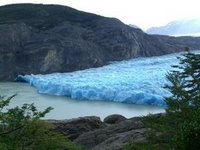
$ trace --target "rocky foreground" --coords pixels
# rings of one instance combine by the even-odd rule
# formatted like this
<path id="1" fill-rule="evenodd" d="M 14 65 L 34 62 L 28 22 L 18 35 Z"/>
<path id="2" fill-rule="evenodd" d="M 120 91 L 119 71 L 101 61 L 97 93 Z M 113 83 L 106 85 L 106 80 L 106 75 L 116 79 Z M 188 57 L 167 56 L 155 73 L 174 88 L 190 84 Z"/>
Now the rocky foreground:
<path id="1" fill-rule="evenodd" d="M 146 130 L 142 122 L 142 117 L 135 117 L 128 119 L 120 115 L 111 115 L 107 117 L 102 121 L 99 117 L 94 116 L 82 117 L 74 119 L 68 120 L 47 120 L 50 122 L 54 124 L 55 126 L 55 131 L 56 131 L 65 135 L 69 136 L 70 139 L 78 145 L 80 145 L 85 148 L 87 149 L 102 150 L 112 150 L 110 149 L 116 150 L 121 149 L 125 144 L 131 140 L 133 140 L 136 142 L 142 142 L 146 141 L 145 132 Z"/>

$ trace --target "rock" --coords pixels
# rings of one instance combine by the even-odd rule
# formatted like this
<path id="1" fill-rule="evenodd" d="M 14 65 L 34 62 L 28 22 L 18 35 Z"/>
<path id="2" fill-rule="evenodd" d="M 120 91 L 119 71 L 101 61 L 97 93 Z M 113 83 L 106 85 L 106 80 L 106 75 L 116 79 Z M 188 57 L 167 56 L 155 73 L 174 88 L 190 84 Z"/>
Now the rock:
<path id="1" fill-rule="evenodd" d="M 103 124 L 99 117 L 91 116 L 89 117 L 82 117 L 74 119 L 66 120 L 48 120 L 48 122 L 53 123 L 55 127 L 54 129 L 55 131 L 63 134 L 69 136 L 70 139 L 73 140 L 77 138 L 78 138 L 78 136 L 86 132 L 92 131 L 100 128 Z"/>
<path id="2" fill-rule="evenodd" d="M 142 117 L 135 117 L 128 119 L 124 118 L 120 122 L 112 124 L 109 124 L 101 121 L 99 117 L 92 116 L 90 117 L 81 117 L 76 119 L 64 120 L 47 120 L 50 122 L 54 124 L 55 126 L 55 131 L 61 133 L 70 137 L 70 139 L 78 145 L 79 145 L 86 149 L 101 150 L 118 150 L 122 149 L 124 145 L 131 141 L 134 141 L 140 143 L 148 143 L 149 141 L 147 140 L 146 133 L 147 129 L 144 126 L 142 122 Z M 165 114 L 163 113 L 159 113 L 161 114 L 155 114 L 156 117 L 160 117 Z M 117 117 L 122 118 L 124 117 L 119 115 L 110 115 L 112 119 L 112 116 L 119 116 Z M 110 116 L 109 116 L 105 118 L 109 118 Z"/>
<path id="3" fill-rule="evenodd" d="M 93 148 L 91 149 L 95 150 L 110 149 L 117 150 L 121 150 L 123 146 L 124 146 L 130 141 L 141 142 L 143 143 L 147 141 L 145 135 L 145 133 L 146 129 L 142 128 L 144 129 L 138 129 L 125 132 L 121 133 L 117 133 L 117 134 L 112 136 L 101 143 L 97 145 Z"/>
<path id="4" fill-rule="evenodd" d="M 105 123 L 112 124 L 118 123 L 127 119 L 123 116 L 118 114 L 112 114 L 114 115 L 110 115 L 105 118 L 104 118 L 103 122 Z"/>
<path id="5" fill-rule="evenodd" d="M 87 149 L 91 149 L 89 148 L 96 149 L 118 149 L 122 148 L 123 145 L 133 138 L 137 141 L 141 141 L 145 140 L 144 132 L 145 130 L 140 118 L 131 118 L 133 119 L 128 119 L 120 122 L 116 124 L 108 125 L 110 126 L 105 126 L 102 128 L 97 129 L 93 131 L 87 132 L 81 135 L 73 141 L 76 143 L 81 145 Z"/>
<path id="6" fill-rule="evenodd" d="M 200 38 L 184 37 L 180 37 L 176 38 L 167 36 L 149 35 L 143 32 L 142 30 L 126 25 L 116 18 L 108 18 L 89 13 L 82 12 L 66 6 L 35 4 L 12 4 L 14 5 L 0 6 L 0 81 L 12 81 L 20 74 L 46 74 L 56 72 L 66 72 L 80 70 L 88 68 L 97 67 L 108 64 L 111 61 L 118 61 L 138 57 L 155 56 L 182 51 L 186 46 L 192 49 L 200 49 Z"/>

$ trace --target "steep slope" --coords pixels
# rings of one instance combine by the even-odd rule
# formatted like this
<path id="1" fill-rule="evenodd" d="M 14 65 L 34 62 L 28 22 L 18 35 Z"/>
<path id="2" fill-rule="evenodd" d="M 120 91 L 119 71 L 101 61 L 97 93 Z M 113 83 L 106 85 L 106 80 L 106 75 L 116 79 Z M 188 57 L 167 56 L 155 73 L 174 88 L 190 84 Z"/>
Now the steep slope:
<path id="1" fill-rule="evenodd" d="M 169 35 L 173 35 L 177 36 L 184 35 L 197 35 L 195 36 L 199 35 L 200 37 L 200 18 L 194 18 L 196 19 L 191 19 L 179 20 L 173 21 L 164 26 L 158 27 L 153 27 L 147 30 L 146 32 L 150 34 L 154 34 Z"/>
<path id="2" fill-rule="evenodd" d="M 124 24 L 117 19 L 104 17 L 93 14 L 82 12 L 65 6 L 53 5 L 29 4 L 16 4 L 0 7 L 0 80 L 14 80 L 18 74 L 31 74 L 74 71 L 88 68 L 101 66 L 106 64 L 110 61 L 121 60 L 142 56 L 151 56 L 167 54 L 183 50 L 185 46 L 191 47 L 193 49 L 200 49 L 200 38 L 190 38 L 192 37 L 177 38 L 165 36 L 153 36 L 145 34 L 139 29 L 132 28 Z"/>

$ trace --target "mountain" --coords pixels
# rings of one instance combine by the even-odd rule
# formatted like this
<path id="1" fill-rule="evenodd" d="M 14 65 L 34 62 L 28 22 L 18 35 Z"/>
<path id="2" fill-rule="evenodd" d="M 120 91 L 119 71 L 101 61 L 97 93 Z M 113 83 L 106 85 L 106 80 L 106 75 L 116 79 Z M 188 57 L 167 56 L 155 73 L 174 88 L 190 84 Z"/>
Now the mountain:
<path id="1" fill-rule="evenodd" d="M 187 46 L 193 49 L 200 49 L 200 38 L 184 37 L 177 38 L 166 36 L 149 35 L 140 30 L 126 25 L 116 18 L 108 18 L 93 14 L 80 11 L 69 7 L 57 5 L 27 4 L 15 4 L 0 7 L 0 81 L 7 80 L 14 80 L 18 74 L 44 74 L 56 72 L 66 72 L 101 66 L 108 64 L 111 61 L 118 61 L 143 56 L 150 56 L 161 55 L 181 51 Z"/>
<path id="2" fill-rule="evenodd" d="M 138 27 L 138 26 L 133 24 L 129 24 L 129 26 L 133 28 L 140 29 L 140 27 Z"/>
<path id="3" fill-rule="evenodd" d="M 169 35 L 173 35 L 178 36 L 185 35 L 200 36 L 200 18 L 197 18 L 193 19 L 189 19 L 173 21 L 164 26 L 158 27 L 153 27 L 147 30 L 146 32 L 150 34 L 154 34 Z"/>

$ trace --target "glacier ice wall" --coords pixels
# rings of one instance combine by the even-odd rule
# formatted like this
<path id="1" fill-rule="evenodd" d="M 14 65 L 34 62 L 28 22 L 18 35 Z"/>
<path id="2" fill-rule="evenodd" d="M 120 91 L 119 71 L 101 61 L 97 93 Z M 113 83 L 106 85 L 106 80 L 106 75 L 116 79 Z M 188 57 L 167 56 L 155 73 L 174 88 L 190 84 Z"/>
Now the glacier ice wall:
<path id="1" fill-rule="evenodd" d="M 77 100 L 100 100 L 120 102 L 126 103 L 141 104 L 145 104 L 162 106 L 166 105 L 162 98 L 171 94 L 167 90 L 163 88 L 164 84 L 167 83 L 165 76 L 168 71 L 172 69 L 170 65 L 178 64 L 178 61 L 176 57 L 181 54 L 172 54 L 163 56 L 146 58 L 139 58 L 126 61 L 117 62 L 113 62 L 109 65 L 102 67 L 98 68 L 94 68 L 68 73 L 56 73 L 44 75 L 27 75 L 23 76 L 21 75 L 17 77 L 17 81 L 23 81 L 29 83 L 37 89 L 39 93 L 52 94 L 52 95 L 67 96 Z"/>

